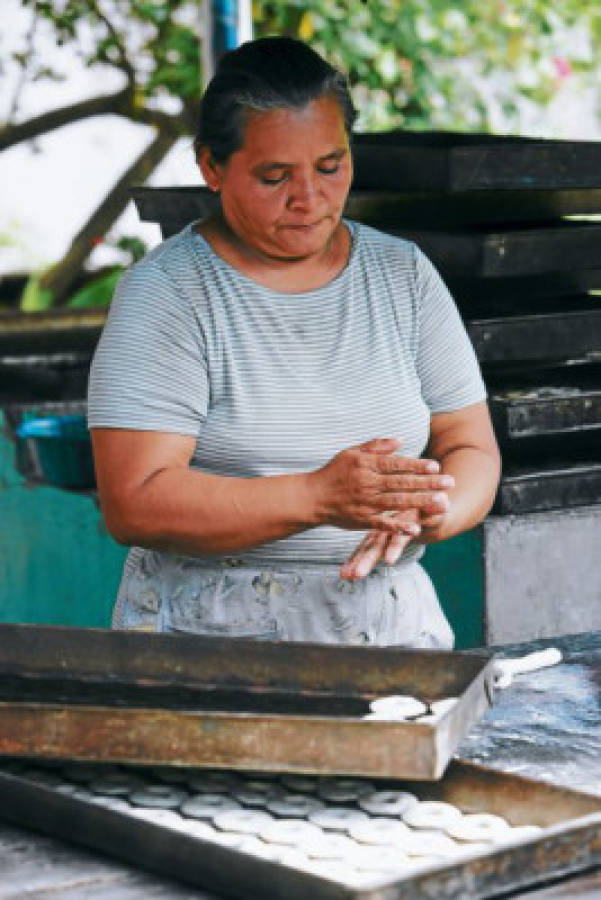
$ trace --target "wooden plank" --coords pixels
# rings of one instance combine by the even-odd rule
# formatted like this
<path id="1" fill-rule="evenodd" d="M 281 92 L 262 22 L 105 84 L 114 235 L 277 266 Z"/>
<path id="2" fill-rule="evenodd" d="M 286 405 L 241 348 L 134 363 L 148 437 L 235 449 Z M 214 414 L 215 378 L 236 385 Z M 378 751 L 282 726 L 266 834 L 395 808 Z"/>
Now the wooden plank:
<path id="1" fill-rule="evenodd" d="M 543 437 L 551 435 L 568 435 L 575 432 L 596 432 L 601 430 L 601 385 L 577 388 L 566 385 L 517 389 L 511 389 L 492 393 L 490 400 L 490 407 L 497 434 L 502 442 L 533 437 Z"/>
<path id="2" fill-rule="evenodd" d="M 512 515 L 556 509 L 565 509 L 601 503 L 601 463 L 596 461 L 585 463 L 574 462 L 561 465 L 554 464 L 550 461 L 546 461 L 537 467 L 512 467 L 510 463 L 505 467 L 493 509 L 493 513 L 501 515 Z"/>
<path id="3" fill-rule="evenodd" d="M 459 191 L 482 190 L 536 190 L 597 188 L 601 186 L 601 144 L 597 142 L 546 140 L 475 134 L 461 134 L 449 132 L 418 132 L 393 131 L 355 135 L 354 139 L 355 187 L 360 188 L 407 190 L 438 190 Z"/>
<path id="4" fill-rule="evenodd" d="M 502 317 L 469 319 L 467 329 L 481 364 L 496 364 L 506 366 L 510 364 L 582 359 L 601 352 L 601 302 L 588 301 L 584 298 L 566 298 L 563 310 L 552 310 L 520 315 L 510 315 Z"/>
<path id="5" fill-rule="evenodd" d="M 352 187 L 343 212 L 346 217 L 380 227 L 407 224 L 456 228 L 460 225 L 525 222 L 530 220 L 535 221 L 558 222 L 564 216 L 601 214 L 601 189 L 542 191 L 469 191 L 454 193 L 446 191 L 404 191 L 359 189 Z M 201 185 L 176 187 L 134 187 L 130 191 L 142 221 L 153 221 L 172 232 L 180 230 L 190 221 L 203 218 L 220 207 L 218 197 L 206 187 Z"/>
<path id="6" fill-rule="evenodd" d="M 601 289 L 601 268 L 583 271 L 540 273 L 530 276 L 498 277 L 492 278 L 446 275 L 445 280 L 458 306 L 467 313 L 477 309 L 480 315 L 490 314 L 492 305 L 505 306 L 505 313 L 515 311 L 536 301 L 546 304 L 550 300 L 572 296 L 578 296 L 588 291 Z"/>
<path id="7" fill-rule="evenodd" d="M 488 278 L 541 275 L 552 272 L 569 272 L 596 268 L 601 258 L 601 224 L 569 221 L 559 225 L 542 225 L 536 228 L 513 228 L 504 231 L 481 229 L 446 231 L 419 229 L 390 229 L 396 234 L 417 244 L 441 271 L 443 275 Z"/>

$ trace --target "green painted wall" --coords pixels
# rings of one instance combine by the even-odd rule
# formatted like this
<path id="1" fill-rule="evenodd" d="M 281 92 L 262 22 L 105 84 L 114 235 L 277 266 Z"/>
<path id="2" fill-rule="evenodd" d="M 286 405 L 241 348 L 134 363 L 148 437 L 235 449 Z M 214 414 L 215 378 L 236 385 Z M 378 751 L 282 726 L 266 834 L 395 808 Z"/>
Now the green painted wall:
<path id="1" fill-rule="evenodd" d="M 485 612 L 482 528 L 478 527 L 444 542 L 429 546 L 422 561 L 436 588 L 442 606 L 455 633 L 455 649 L 462 649 L 483 645 Z"/>
<path id="2" fill-rule="evenodd" d="M 112 604 L 115 596 L 126 551 L 108 535 L 93 497 L 88 494 L 70 492 L 43 485 L 28 485 L 15 468 L 15 447 L 0 411 L 0 621 L 96 627 L 109 627 Z"/>
<path id="3" fill-rule="evenodd" d="M 27 484 L 15 466 L 15 447 L 0 410 L 0 621 L 96 627 L 109 627 L 112 606 L 117 590 L 126 551 L 108 535 L 94 498 L 89 494 L 66 491 L 47 486 Z M 423 562 L 436 587 L 444 609 L 455 632 L 457 649 L 483 644 L 484 600 L 481 531 L 476 529 L 442 544 L 429 546 Z"/>

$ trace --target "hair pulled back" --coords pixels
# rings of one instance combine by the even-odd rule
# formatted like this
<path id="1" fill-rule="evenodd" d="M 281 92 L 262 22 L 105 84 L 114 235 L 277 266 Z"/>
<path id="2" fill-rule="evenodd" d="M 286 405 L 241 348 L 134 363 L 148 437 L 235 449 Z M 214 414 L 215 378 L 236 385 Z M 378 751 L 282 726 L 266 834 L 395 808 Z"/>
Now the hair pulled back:
<path id="1" fill-rule="evenodd" d="M 349 138 L 357 114 L 352 102 L 346 78 L 302 41 L 287 37 L 266 37 L 244 43 L 238 48 L 223 55 L 201 101 L 198 129 L 194 142 L 196 155 L 205 147 L 209 148 L 213 161 L 222 164 L 226 163 L 231 154 L 243 146 L 245 121 L 250 114 L 277 109 L 301 108 L 313 101 L 329 95 L 339 104 Z"/>

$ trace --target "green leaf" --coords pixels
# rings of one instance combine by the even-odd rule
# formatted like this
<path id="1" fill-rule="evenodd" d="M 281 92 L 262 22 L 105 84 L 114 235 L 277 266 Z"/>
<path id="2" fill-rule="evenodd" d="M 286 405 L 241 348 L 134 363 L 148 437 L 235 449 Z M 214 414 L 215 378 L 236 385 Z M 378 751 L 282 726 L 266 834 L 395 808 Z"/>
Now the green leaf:
<path id="1" fill-rule="evenodd" d="M 53 295 L 51 291 L 40 286 L 40 281 L 43 273 L 34 273 L 29 278 L 26 284 L 20 299 L 19 307 L 22 312 L 36 312 L 48 309 L 52 306 L 53 299 Z"/>
<path id="2" fill-rule="evenodd" d="M 66 304 L 68 308 L 108 307 L 112 299 L 115 288 L 124 270 L 125 267 L 119 266 L 88 284 L 73 295 Z"/>

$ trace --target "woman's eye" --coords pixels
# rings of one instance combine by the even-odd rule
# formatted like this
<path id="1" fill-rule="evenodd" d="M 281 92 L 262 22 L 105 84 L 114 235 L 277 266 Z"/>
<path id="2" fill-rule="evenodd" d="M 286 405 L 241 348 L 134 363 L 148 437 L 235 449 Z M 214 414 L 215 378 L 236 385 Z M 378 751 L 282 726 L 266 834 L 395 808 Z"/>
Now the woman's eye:
<path id="1" fill-rule="evenodd" d="M 331 168 L 325 167 L 321 167 L 317 170 L 322 174 L 328 174 L 328 175 L 337 173 L 339 170 L 339 165 L 335 165 L 337 166 Z"/>
<path id="2" fill-rule="evenodd" d="M 262 176 L 260 180 L 262 184 L 269 185 L 275 185 L 279 184 L 283 182 L 286 176 L 282 176 L 279 178 L 269 178 Z"/>

